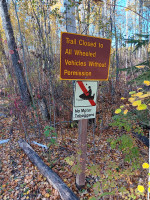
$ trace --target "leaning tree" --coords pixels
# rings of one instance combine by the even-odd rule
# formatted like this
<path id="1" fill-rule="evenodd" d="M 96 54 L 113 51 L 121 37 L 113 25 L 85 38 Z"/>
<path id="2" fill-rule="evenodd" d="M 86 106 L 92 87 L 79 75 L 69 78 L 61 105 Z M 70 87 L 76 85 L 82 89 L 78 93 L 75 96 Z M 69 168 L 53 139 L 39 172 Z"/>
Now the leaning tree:
<path id="1" fill-rule="evenodd" d="M 19 89 L 22 101 L 26 104 L 29 104 L 31 101 L 31 97 L 26 81 L 25 76 L 24 78 L 23 68 L 20 62 L 19 54 L 18 54 L 16 42 L 15 41 L 14 34 L 10 18 L 8 11 L 8 9 L 6 0 L 0 0 L 0 11 L 2 19 L 3 27 L 4 28 L 6 37 L 9 50 L 9 52 L 11 55 L 11 57 L 15 73 L 17 81 L 17 82 Z"/>

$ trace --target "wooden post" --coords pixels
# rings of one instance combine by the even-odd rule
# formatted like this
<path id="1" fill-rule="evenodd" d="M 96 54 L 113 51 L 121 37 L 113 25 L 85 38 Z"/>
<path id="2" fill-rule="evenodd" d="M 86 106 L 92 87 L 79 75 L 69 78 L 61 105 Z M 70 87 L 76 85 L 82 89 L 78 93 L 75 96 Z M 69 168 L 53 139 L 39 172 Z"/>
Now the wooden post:
<path id="1" fill-rule="evenodd" d="M 86 160 L 87 154 L 86 156 L 87 148 L 87 126 L 88 120 L 86 119 L 81 119 L 83 120 L 79 120 L 79 132 L 78 130 L 79 134 L 78 139 L 79 150 L 81 151 L 81 155 L 78 156 L 79 161 L 81 165 L 82 172 L 81 173 L 76 175 L 76 186 L 79 188 L 83 188 L 81 187 L 85 186 L 85 172 L 86 164 Z"/>

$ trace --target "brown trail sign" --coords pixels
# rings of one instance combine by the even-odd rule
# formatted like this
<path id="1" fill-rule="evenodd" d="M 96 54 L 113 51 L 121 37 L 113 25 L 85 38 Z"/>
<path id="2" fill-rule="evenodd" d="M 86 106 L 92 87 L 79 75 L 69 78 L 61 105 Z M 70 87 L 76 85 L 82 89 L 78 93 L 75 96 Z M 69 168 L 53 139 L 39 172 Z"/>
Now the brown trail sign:
<path id="1" fill-rule="evenodd" d="M 96 108 L 96 94 L 97 86 L 93 87 L 91 82 L 95 81 L 102 80 L 100 81 L 108 80 L 109 72 L 110 58 L 111 40 L 107 39 L 90 36 L 82 35 L 71 33 L 62 32 L 61 37 L 61 41 L 60 64 L 60 80 L 78 80 L 76 84 L 76 88 L 79 88 L 75 91 L 79 100 L 76 98 L 74 98 L 73 115 L 73 120 L 79 120 L 79 139 L 78 137 L 79 149 L 81 150 L 81 154 L 78 159 L 81 165 L 82 172 L 76 176 L 76 184 L 79 188 L 85 185 L 85 180 L 86 158 L 87 134 L 87 119 L 91 118 L 95 118 Z M 93 80 L 93 81 L 85 83 L 83 80 L 85 81 L 89 80 Z M 79 101 L 81 102 L 83 99 L 83 105 L 80 105 Z M 86 107 L 87 105 L 87 109 L 81 107 Z M 95 89 L 95 91 L 92 95 L 92 93 Z M 77 93 L 79 90 L 79 94 Z M 88 85 L 88 87 L 85 86 Z"/>
<path id="2" fill-rule="evenodd" d="M 111 40 L 110 39 L 106 39 L 90 36 L 76 34 L 70 33 L 62 32 L 61 37 L 61 44 L 60 65 L 60 79 L 65 80 L 108 80 L 109 71 L 110 55 Z"/>

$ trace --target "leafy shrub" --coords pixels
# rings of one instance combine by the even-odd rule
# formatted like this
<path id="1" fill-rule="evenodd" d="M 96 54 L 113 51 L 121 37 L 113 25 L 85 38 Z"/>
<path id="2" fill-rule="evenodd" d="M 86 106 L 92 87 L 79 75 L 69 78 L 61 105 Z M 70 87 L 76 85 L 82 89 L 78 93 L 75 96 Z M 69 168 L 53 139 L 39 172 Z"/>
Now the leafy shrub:
<path id="1" fill-rule="evenodd" d="M 133 138 L 129 135 L 123 134 L 122 136 L 118 136 L 117 139 L 108 139 L 107 141 L 109 142 L 112 149 L 116 149 L 116 148 L 120 150 L 123 153 L 124 157 L 124 161 L 130 163 L 131 163 L 133 168 L 136 169 L 140 167 L 139 156 L 139 152 L 138 147 L 137 147 L 133 144 L 135 143 Z"/>

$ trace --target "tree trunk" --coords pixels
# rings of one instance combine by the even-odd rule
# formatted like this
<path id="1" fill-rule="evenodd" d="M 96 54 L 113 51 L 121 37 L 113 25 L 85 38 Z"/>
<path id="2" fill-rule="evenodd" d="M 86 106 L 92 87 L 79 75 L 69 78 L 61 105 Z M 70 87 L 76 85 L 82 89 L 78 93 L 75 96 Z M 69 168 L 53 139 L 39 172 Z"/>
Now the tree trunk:
<path id="1" fill-rule="evenodd" d="M 86 34 L 87 26 L 86 21 L 85 17 L 86 18 L 85 4 L 85 2 L 84 0 L 80 6 L 79 5 L 80 13 L 79 15 L 81 16 L 81 25 L 82 29 L 81 30 L 82 34 Z"/>
<path id="2" fill-rule="evenodd" d="M 42 175 L 46 177 L 49 183 L 58 191 L 60 195 L 63 200 L 79 200 L 79 199 L 67 186 L 56 173 L 51 170 L 42 160 L 36 153 L 29 144 L 22 139 L 21 138 L 18 142 L 20 147 L 22 148 L 33 164 L 36 165 L 42 174 Z"/>
<path id="3" fill-rule="evenodd" d="M 115 36 L 115 40 L 116 54 L 116 82 L 120 81 L 119 80 L 119 63 L 118 48 L 118 38 L 116 28 L 116 20 L 115 22 L 116 18 L 115 12 L 116 6 L 116 0 L 114 2 L 114 7 L 113 11 L 114 17 L 114 26 Z"/>
<path id="4" fill-rule="evenodd" d="M 142 23 L 143 9 L 143 0 L 139 0 L 139 34 L 142 34 L 142 30 L 143 28 Z M 142 48 L 139 48 L 138 51 L 138 58 L 141 59 L 142 58 L 141 54 L 142 52 Z M 141 36 L 140 39 L 142 39 Z"/>
<path id="5" fill-rule="evenodd" d="M 20 61 L 19 55 L 18 53 L 16 44 L 12 27 L 9 14 L 7 5 L 6 0 L 1 0 L 0 2 L 1 14 L 3 25 L 5 32 L 7 40 L 9 51 L 9 52 L 11 55 L 11 57 L 15 73 L 16 76 L 19 89 L 22 101 L 27 105 L 31 102 L 31 98 L 26 81 L 23 73 L 23 69 L 21 64 Z"/>
<path id="6" fill-rule="evenodd" d="M 64 5 L 66 9 L 66 28 L 67 32 L 74 33 L 76 33 L 76 27 L 75 12 L 75 6 L 71 6 L 71 4 L 69 0 L 64 0 Z"/>
<path id="7" fill-rule="evenodd" d="M 43 98 L 38 99 L 38 103 L 43 119 L 44 120 L 50 120 L 50 115 L 48 110 L 46 98 L 42 97 Z"/>
<path id="8" fill-rule="evenodd" d="M 142 27 L 143 29 L 142 22 L 142 17 L 140 16 L 143 16 L 143 0 L 139 0 L 139 33 L 142 34 Z"/>
<path id="9" fill-rule="evenodd" d="M 10 73 L 8 63 L 7 59 L 8 60 L 5 52 L 2 40 L 1 40 L 0 41 L 0 47 L 1 53 L 2 53 L 0 58 L 3 64 L 4 70 L 6 81 L 8 81 L 8 77 Z M 1 30 L 0 31 L 0 38 L 2 39 Z"/>
<path id="10" fill-rule="evenodd" d="M 118 49 L 118 38 L 116 30 L 116 26 L 115 29 L 115 39 L 116 53 L 116 80 L 117 84 L 119 80 L 119 62 Z"/>

